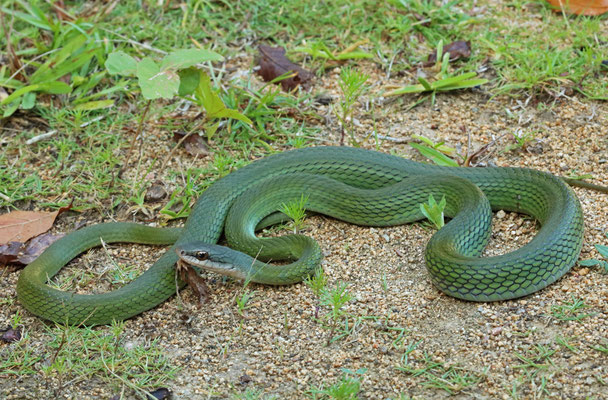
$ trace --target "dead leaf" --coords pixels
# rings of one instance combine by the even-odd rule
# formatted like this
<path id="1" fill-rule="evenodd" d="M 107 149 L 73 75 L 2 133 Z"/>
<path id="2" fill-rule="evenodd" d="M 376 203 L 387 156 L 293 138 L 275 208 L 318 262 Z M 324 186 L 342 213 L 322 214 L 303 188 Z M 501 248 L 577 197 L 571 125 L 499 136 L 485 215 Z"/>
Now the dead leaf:
<path id="1" fill-rule="evenodd" d="M 180 275 L 180 277 L 193 291 L 197 295 L 199 308 L 203 303 L 208 302 L 211 293 L 205 281 L 196 271 L 194 267 L 186 263 L 181 260 L 178 260 L 177 265 L 177 269 Z"/>
<path id="2" fill-rule="evenodd" d="M 257 73 L 267 82 L 272 81 L 280 76 L 290 72 L 294 75 L 280 81 L 283 90 L 290 91 L 294 89 L 299 85 L 305 87 L 309 87 L 313 74 L 288 60 L 285 56 L 285 49 L 281 47 L 273 47 L 260 45 L 259 48 L 258 64 L 260 68 Z"/>
<path id="3" fill-rule="evenodd" d="M 167 388 L 159 388 L 149 393 L 150 394 L 146 397 L 150 400 L 163 400 L 170 399 L 172 394 L 170 390 Z"/>
<path id="4" fill-rule="evenodd" d="M 608 0 L 548 0 L 548 1 L 556 12 L 561 12 L 562 8 L 568 13 L 589 16 L 600 15 L 608 12 Z"/>
<path id="5" fill-rule="evenodd" d="M 16 342 L 20 340 L 22 336 L 22 326 L 15 327 L 17 328 L 10 327 L 1 334 L 0 340 L 1 340 L 6 343 L 11 343 Z"/>
<path id="6" fill-rule="evenodd" d="M 155 183 L 149 187 L 145 195 L 145 201 L 150 202 L 154 202 L 159 201 L 166 197 L 167 193 L 162 184 L 158 183 Z"/>
<path id="7" fill-rule="evenodd" d="M 63 212 L 72 208 L 72 203 L 66 207 L 63 207 L 54 212 L 15 211 L 6 214 L 0 215 L 0 244 L 5 244 L 11 242 L 19 242 L 23 243 L 31 238 L 39 235 L 47 231 L 51 228 L 56 217 Z"/>
<path id="8" fill-rule="evenodd" d="M 49 232 L 43 234 L 36 237 L 29 241 L 22 255 L 18 257 L 17 261 L 22 264 L 27 265 L 33 261 L 47 248 L 53 243 L 64 236 L 64 233 L 57 234 L 47 233 Z"/>
<path id="9" fill-rule="evenodd" d="M 205 141 L 202 137 L 197 134 L 192 134 L 188 136 L 181 132 L 174 132 L 173 139 L 177 142 L 183 139 L 183 144 L 184 148 L 188 154 L 195 156 L 206 156 L 210 154 L 208 147 Z"/>
<path id="10" fill-rule="evenodd" d="M 10 242 L 0 246 L 0 265 L 5 265 L 13 263 L 17 260 L 24 244 L 20 242 Z"/>
<path id="11" fill-rule="evenodd" d="M 471 45 L 470 41 L 455 41 L 443 47 L 443 51 L 442 55 L 448 52 L 450 53 L 450 61 L 455 61 L 459 59 L 465 59 L 471 57 Z M 431 66 L 436 63 L 437 59 L 437 51 L 430 53 L 427 62 L 423 65 L 426 67 Z"/>
<path id="12" fill-rule="evenodd" d="M 26 244 L 19 242 L 10 242 L 4 245 L 0 245 L 0 265 L 5 265 L 9 264 L 18 265 L 27 265 L 33 261 L 48 247 L 54 242 L 64 236 L 66 234 L 53 234 L 47 232 L 32 239 Z"/>

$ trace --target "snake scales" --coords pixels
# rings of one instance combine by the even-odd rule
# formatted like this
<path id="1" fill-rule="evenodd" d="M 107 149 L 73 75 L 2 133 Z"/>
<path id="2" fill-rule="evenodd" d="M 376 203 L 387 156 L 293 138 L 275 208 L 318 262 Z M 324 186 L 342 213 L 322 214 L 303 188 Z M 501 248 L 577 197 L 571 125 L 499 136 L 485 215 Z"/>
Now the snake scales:
<path id="1" fill-rule="evenodd" d="M 235 240 L 241 242 L 251 236 L 257 222 L 271 211 L 264 206 L 301 196 L 302 190 L 309 194 L 310 208 L 354 223 L 380 226 L 404 223 L 421 218 L 418 204 L 427 200 L 429 193 L 440 199 L 444 193 L 449 201 L 445 213 L 454 218 L 433 236 L 427 247 L 425 258 L 433 283 L 441 290 L 453 296 L 474 301 L 489 301 L 521 297 L 545 287 L 565 274 L 577 260 L 582 245 L 583 227 L 582 209 L 574 193 L 560 178 L 540 171 L 518 168 L 451 168 L 422 164 L 394 156 L 367 150 L 342 147 L 315 147 L 279 153 L 256 161 L 215 182 L 197 201 L 183 228 L 154 228 L 132 223 L 104 223 L 77 230 L 56 242 L 22 271 L 17 288 L 19 301 L 29 310 L 40 317 L 62 323 L 104 324 L 134 316 L 163 302 L 176 292 L 174 265 L 178 259 L 174 248 L 188 249 L 192 242 L 214 244 L 220 239 L 229 211 L 236 215 L 230 219 L 244 224 Z M 141 276 L 118 290 L 103 294 L 87 295 L 65 292 L 49 287 L 47 283 L 66 263 L 85 250 L 100 244 L 100 237 L 107 243 L 126 242 L 174 245 Z M 499 256 L 483 258 L 478 257 L 488 238 L 490 208 L 521 212 L 531 215 L 541 223 L 541 228 L 533 240 L 518 250 Z M 292 259 L 306 256 L 293 272 L 245 258 L 241 262 L 260 269 L 246 274 L 263 283 L 284 284 L 301 280 L 318 261 L 312 254 L 304 254 L 296 242 L 296 250 L 287 251 Z M 238 252 L 230 253 L 230 257 L 247 257 Z M 251 216 L 239 215 L 239 211 L 252 212 Z M 244 204 L 232 208 L 236 200 Z"/>

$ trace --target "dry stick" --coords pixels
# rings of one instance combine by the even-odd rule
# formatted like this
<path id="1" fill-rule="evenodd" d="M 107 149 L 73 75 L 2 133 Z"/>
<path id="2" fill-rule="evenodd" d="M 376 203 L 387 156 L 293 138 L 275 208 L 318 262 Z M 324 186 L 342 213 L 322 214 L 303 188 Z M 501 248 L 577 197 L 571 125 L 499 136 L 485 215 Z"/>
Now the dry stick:
<path id="1" fill-rule="evenodd" d="M 467 157 L 463 165 L 466 167 L 469 167 L 472 160 L 477 157 L 481 154 L 485 152 L 499 140 L 507 134 L 502 134 L 502 135 L 483 146 L 478 150 L 474 152 L 474 153 Z M 468 153 L 468 148 L 467 151 Z"/>
<path id="2" fill-rule="evenodd" d="M 129 150 L 128 151 L 126 160 L 121 169 L 119 170 L 118 175 L 120 177 L 124 171 L 124 170 L 128 165 L 130 158 L 135 142 L 142 132 L 144 123 L 146 117 L 151 104 L 152 100 L 148 100 L 145 107 L 136 133 L 130 144 Z M 142 147 L 143 145 L 143 137 L 142 139 Z M 141 151 L 140 153 L 140 159 L 141 157 Z"/>

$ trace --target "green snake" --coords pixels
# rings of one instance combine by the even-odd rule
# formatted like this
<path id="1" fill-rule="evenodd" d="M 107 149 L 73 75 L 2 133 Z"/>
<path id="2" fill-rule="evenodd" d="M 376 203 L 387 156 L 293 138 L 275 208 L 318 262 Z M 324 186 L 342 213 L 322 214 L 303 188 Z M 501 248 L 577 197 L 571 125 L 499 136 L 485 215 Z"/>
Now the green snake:
<path id="1" fill-rule="evenodd" d="M 290 235 L 261 246 L 253 236 L 259 222 L 276 211 L 279 204 L 308 194 L 307 208 L 358 224 L 383 226 L 403 223 L 423 218 L 418 206 L 432 193 L 437 200 L 445 195 L 448 202 L 445 213 L 453 218 L 431 238 L 424 255 L 433 284 L 449 295 L 472 301 L 491 301 L 521 297 L 543 288 L 560 278 L 576 261 L 581 249 L 584 229 L 581 206 L 573 191 L 562 179 L 551 174 L 525 168 L 454 168 L 422 164 L 395 156 L 362 149 L 342 147 L 316 147 L 278 153 L 256 161 L 218 180 L 205 191 L 197 201 L 183 228 L 154 228 L 132 223 L 103 223 L 80 229 L 55 242 L 21 272 L 17 287 L 19 301 L 31 312 L 45 319 L 67 324 L 105 324 L 129 318 L 154 307 L 169 298 L 183 282 L 176 280 L 175 266 L 179 252 L 183 259 L 234 276 L 270 284 L 288 284 L 301 280 L 314 271 L 320 259 L 318 245 L 299 235 Z M 122 242 L 175 245 L 138 278 L 119 289 L 108 293 L 90 295 L 69 293 L 51 287 L 46 283 L 70 260 L 85 250 L 100 244 L 102 239 L 105 243 Z M 542 224 L 539 232 L 529 243 L 517 250 L 503 255 L 483 258 L 478 257 L 489 237 L 490 209 L 522 212 L 533 216 Z M 226 224 L 228 241 L 237 242 L 249 255 L 217 245 Z M 258 260 L 281 258 L 298 260 L 286 266 L 275 266 Z M 275 250 L 282 244 L 293 246 L 290 250 Z"/>

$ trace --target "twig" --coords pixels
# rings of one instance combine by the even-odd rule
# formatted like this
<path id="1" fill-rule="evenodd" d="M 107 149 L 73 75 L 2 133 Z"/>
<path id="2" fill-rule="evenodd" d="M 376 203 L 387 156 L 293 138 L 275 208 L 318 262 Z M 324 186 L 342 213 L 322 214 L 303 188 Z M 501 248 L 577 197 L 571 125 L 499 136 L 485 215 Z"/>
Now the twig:
<path id="1" fill-rule="evenodd" d="M 408 143 L 410 139 L 397 138 L 389 136 L 382 135 L 378 134 L 380 135 L 377 135 L 378 139 L 390 141 L 392 142 L 401 144 L 402 143 Z"/>
<path id="2" fill-rule="evenodd" d="M 33 137 L 24 142 L 28 145 L 38 142 L 52 136 L 58 132 L 57 130 L 52 130 L 47 132 Z M 101 115 L 81 124 L 80 125 L 81 128 L 87 126 L 104 118 L 106 117 L 102 115 Z"/>
<path id="3" fill-rule="evenodd" d="M 57 130 L 51 130 L 51 131 L 35 136 L 29 139 L 25 142 L 28 146 L 32 144 L 48 138 L 52 136 L 58 132 Z"/>

